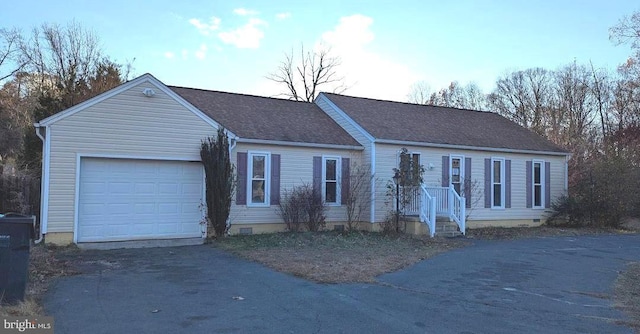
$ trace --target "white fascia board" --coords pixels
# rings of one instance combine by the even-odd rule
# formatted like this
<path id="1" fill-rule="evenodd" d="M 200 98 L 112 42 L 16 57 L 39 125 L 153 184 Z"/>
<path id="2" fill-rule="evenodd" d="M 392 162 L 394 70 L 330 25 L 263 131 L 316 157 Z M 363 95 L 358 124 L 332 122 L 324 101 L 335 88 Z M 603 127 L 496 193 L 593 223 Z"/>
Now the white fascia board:
<path id="1" fill-rule="evenodd" d="M 221 125 L 191 104 L 149 73 L 146 73 L 121 85 L 99 95 L 40 121 L 34 124 L 36 126 L 47 126 L 87 108 L 123 92 L 131 88 L 146 82 L 150 83 L 173 99 L 187 109 L 192 112 L 208 124 L 217 130 Z M 229 137 L 235 137 L 237 136 L 227 129 L 226 132 Z"/>
<path id="2" fill-rule="evenodd" d="M 320 148 L 335 149 L 356 150 L 364 150 L 364 147 L 360 146 L 346 145 L 331 144 L 315 143 L 295 142 L 272 140 L 255 139 L 245 138 L 237 138 L 237 143 L 258 144 L 270 145 L 287 146 L 301 147 Z"/>
<path id="3" fill-rule="evenodd" d="M 565 156 L 569 156 L 571 153 L 564 152 L 542 151 L 503 148 L 483 147 L 479 147 L 464 145 L 441 144 L 421 142 L 378 139 L 374 141 L 381 144 L 402 145 L 426 147 L 441 148 L 464 150 L 497 152 L 506 153 L 516 153 L 525 154 L 542 155 Z"/>

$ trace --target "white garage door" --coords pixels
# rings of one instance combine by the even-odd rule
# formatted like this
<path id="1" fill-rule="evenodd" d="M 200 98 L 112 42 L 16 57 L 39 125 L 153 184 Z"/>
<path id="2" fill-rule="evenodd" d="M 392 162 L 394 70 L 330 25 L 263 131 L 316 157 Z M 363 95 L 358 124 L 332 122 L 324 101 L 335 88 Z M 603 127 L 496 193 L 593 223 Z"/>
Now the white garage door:
<path id="1" fill-rule="evenodd" d="M 80 186 L 79 193 L 77 242 L 88 242 L 201 237 L 200 221 L 202 216 L 199 208 L 203 195 L 203 169 L 200 163 L 190 162 L 119 159 L 82 158 L 80 169 Z"/>

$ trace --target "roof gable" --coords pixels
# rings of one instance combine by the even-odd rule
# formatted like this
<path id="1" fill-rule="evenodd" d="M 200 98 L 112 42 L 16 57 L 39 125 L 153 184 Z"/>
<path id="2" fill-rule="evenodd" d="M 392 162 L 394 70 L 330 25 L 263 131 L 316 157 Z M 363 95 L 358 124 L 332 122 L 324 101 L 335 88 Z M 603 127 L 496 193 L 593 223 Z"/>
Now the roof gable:
<path id="1" fill-rule="evenodd" d="M 495 113 L 453 108 L 414 104 L 348 96 L 330 93 L 321 93 L 344 113 L 369 133 L 377 140 L 383 140 L 470 147 L 544 152 L 567 153 L 566 151 L 542 137 Z"/>
<path id="2" fill-rule="evenodd" d="M 154 86 L 159 90 L 166 94 L 180 104 L 216 129 L 221 125 L 206 115 L 174 92 L 161 82 L 150 74 L 147 73 L 118 86 L 83 102 L 55 114 L 40 121 L 35 125 L 40 126 L 47 126 L 61 120 L 119 94 L 144 83 L 148 83 Z M 229 135 L 235 137 L 235 133 L 229 132 Z M 142 90 L 140 93 L 143 94 Z"/>
<path id="3" fill-rule="evenodd" d="M 315 144 L 338 145 L 360 147 L 360 144 L 318 107 L 312 103 L 303 102 L 249 95 L 170 86 L 170 89 L 210 117 L 218 122 L 241 138 L 246 139 Z"/>

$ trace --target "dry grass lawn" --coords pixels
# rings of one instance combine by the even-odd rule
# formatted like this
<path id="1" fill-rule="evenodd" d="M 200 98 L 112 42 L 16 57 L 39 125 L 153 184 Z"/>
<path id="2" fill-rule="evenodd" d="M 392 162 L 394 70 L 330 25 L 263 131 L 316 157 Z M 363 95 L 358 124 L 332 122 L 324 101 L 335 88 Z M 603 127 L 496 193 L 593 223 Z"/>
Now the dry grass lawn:
<path id="1" fill-rule="evenodd" d="M 599 228 L 591 227 L 581 227 L 571 228 L 547 226 L 540 226 L 536 227 L 511 227 L 507 228 L 501 227 L 491 227 L 467 230 L 467 238 L 495 240 L 504 239 L 516 239 L 525 238 L 544 237 L 567 236 L 594 235 L 601 234 L 614 234 L 635 233 L 634 231 L 627 229 Z"/>
<path id="2" fill-rule="evenodd" d="M 616 306 L 623 311 L 629 316 L 630 321 L 623 323 L 635 329 L 636 333 L 640 333 L 640 262 L 636 262 L 628 265 L 625 271 L 618 276 L 615 285 L 615 298 Z"/>
<path id="3" fill-rule="evenodd" d="M 48 288 L 50 281 L 56 277 L 72 275 L 77 273 L 71 269 L 71 262 L 60 260 L 58 256 L 64 253 L 77 251 L 74 247 L 68 247 L 64 248 L 40 245 L 31 248 L 28 278 L 27 286 L 25 296 L 25 300 L 14 305 L 0 305 L 0 316 L 30 316 L 45 315 L 41 304 L 41 300 Z"/>
<path id="4" fill-rule="evenodd" d="M 467 245 L 469 242 L 463 239 L 447 239 L 409 236 L 401 234 L 397 235 L 385 235 L 378 233 L 360 233 L 342 234 L 335 232 L 325 232 L 307 233 L 283 233 L 241 236 L 234 236 L 213 242 L 216 246 L 229 251 L 244 258 L 261 263 L 276 270 L 318 282 L 329 283 L 356 282 L 372 282 L 377 275 L 392 272 L 451 249 Z"/>

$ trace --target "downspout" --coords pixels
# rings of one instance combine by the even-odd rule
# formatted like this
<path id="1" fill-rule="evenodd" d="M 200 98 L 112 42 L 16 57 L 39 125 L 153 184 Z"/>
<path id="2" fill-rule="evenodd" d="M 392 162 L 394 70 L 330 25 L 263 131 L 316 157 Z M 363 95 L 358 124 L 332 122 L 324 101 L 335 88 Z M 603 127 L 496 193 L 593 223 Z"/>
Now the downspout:
<path id="1" fill-rule="evenodd" d="M 43 153 L 42 160 L 41 165 L 42 163 L 41 180 L 41 193 L 40 216 L 40 221 L 39 238 L 33 242 L 36 244 L 42 243 L 44 237 L 43 230 L 43 226 L 44 222 L 43 219 L 44 215 L 43 214 L 43 208 L 42 201 L 44 200 L 44 196 L 42 196 L 44 192 L 44 182 L 45 166 L 44 159 L 46 138 L 40 133 L 40 127 L 41 129 L 39 122 L 34 124 L 36 134 L 41 140 L 43 144 Z M 45 136 L 46 134 L 46 126 L 45 128 Z"/>

